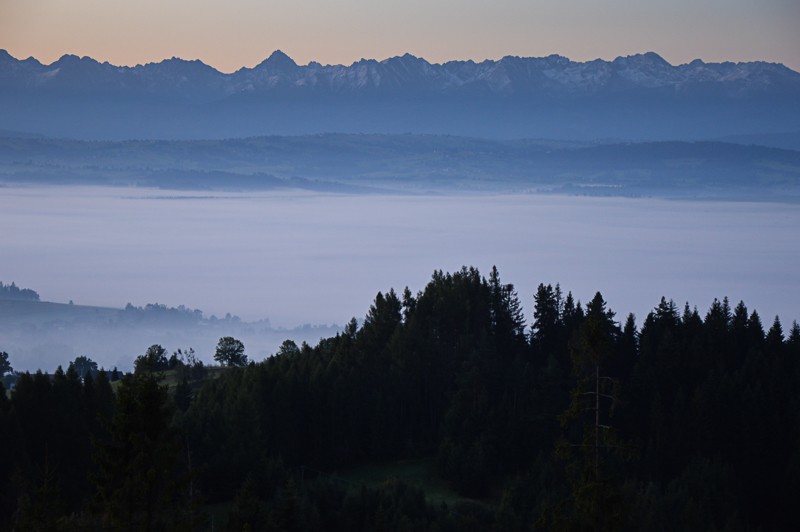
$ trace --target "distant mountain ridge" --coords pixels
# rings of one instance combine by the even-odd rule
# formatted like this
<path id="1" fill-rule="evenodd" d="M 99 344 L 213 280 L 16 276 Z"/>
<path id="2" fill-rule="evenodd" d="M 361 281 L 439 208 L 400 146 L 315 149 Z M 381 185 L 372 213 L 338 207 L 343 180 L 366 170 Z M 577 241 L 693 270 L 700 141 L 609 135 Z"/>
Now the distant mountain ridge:
<path id="1" fill-rule="evenodd" d="M 92 142 L 60 139 L 0 138 L 0 186 L 66 184 L 155 187 L 166 190 L 237 191 L 300 189 L 317 192 L 402 194 L 497 193 L 557 193 L 612 196 L 642 196 L 788 202 L 800 203 L 800 151 L 720 142 L 660 142 L 604 144 L 534 140 L 501 141 L 451 136 L 329 134 L 325 135 L 254 137 L 228 140 Z"/>
<path id="2" fill-rule="evenodd" d="M 19 61 L 0 49 L 0 86 L 34 89 L 83 88 L 90 90 L 110 89 L 155 92 L 201 88 L 219 95 L 229 96 L 237 93 L 291 88 L 339 92 L 372 90 L 379 91 L 487 91 L 491 93 L 508 94 L 544 91 L 592 92 L 638 88 L 670 87 L 676 91 L 690 90 L 694 86 L 712 83 L 722 87 L 731 94 L 780 89 L 796 90 L 800 80 L 800 74 L 781 64 L 764 62 L 726 63 L 706 63 L 699 59 L 675 67 L 653 52 L 617 58 L 610 62 L 601 59 L 579 63 L 557 54 L 539 58 L 507 56 L 499 60 L 471 61 L 452 61 L 436 64 L 408 54 L 383 60 L 363 59 L 350 65 L 322 65 L 314 61 L 302 67 L 279 49 L 253 68 L 242 68 L 232 74 L 224 74 L 198 60 L 189 61 L 174 57 L 160 62 L 130 67 L 101 63 L 89 57 L 66 55 L 46 66 L 33 58 Z"/>
<path id="3" fill-rule="evenodd" d="M 706 63 L 700 60 L 674 67 L 654 52 L 613 59 L 576 62 L 557 55 L 539 58 L 507 56 L 499 60 L 455 61 L 435 64 L 409 54 L 381 60 L 363 59 L 350 65 L 324 65 L 314 62 L 301 66 L 279 50 L 254 67 L 224 74 L 198 60 L 172 59 L 130 67 L 100 63 L 91 58 L 65 55 L 48 66 L 33 58 L 19 60 L 0 49 L 0 128 L 78 138 L 213 138 L 268 134 L 302 134 L 335 131 L 441 133 L 496 137 L 544 136 L 566 138 L 595 138 L 607 136 L 644 139 L 684 138 L 694 132 L 694 138 L 793 130 L 800 121 L 800 74 L 780 64 L 761 62 L 733 63 Z"/>

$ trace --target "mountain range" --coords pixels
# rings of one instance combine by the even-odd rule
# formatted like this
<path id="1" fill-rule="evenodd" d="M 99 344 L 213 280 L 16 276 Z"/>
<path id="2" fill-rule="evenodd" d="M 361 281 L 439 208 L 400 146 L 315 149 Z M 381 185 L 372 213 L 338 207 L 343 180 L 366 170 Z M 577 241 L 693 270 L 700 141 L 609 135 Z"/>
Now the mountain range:
<path id="1" fill-rule="evenodd" d="M 765 92 L 796 91 L 800 82 L 800 74 L 780 64 L 761 62 L 739 63 L 708 63 L 698 60 L 674 67 L 654 52 L 618 58 L 612 61 L 575 62 L 557 55 L 540 58 L 505 57 L 497 61 L 452 61 L 441 64 L 433 64 L 409 54 L 383 60 L 363 59 L 350 65 L 322 65 L 316 62 L 301 66 L 278 49 L 254 68 L 243 68 L 231 74 L 224 74 L 198 60 L 188 61 L 174 57 L 158 63 L 124 67 L 99 62 L 89 57 L 66 55 L 47 66 L 32 58 L 18 61 L 0 49 L 0 87 L 36 90 L 118 91 L 122 93 L 175 94 L 187 99 L 222 98 L 242 94 L 284 91 L 311 91 L 333 93 L 434 93 L 517 94 L 592 94 L 640 89 L 667 88 L 676 94 L 698 92 L 712 88 L 727 96 L 740 97 Z"/>
<path id="2" fill-rule="evenodd" d="M 630 140 L 706 139 L 727 135 L 767 134 L 795 130 L 800 122 L 800 74 L 782 65 L 763 62 L 733 63 L 708 63 L 698 60 L 675 67 L 653 52 L 608 60 L 577 62 L 555 55 L 541 58 L 505 57 L 499 60 L 446 62 L 438 65 L 408 54 L 379 61 L 365 58 L 350 65 L 298 64 L 279 50 L 255 67 L 224 74 L 198 60 L 173 59 L 131 67 L 101 63 L 91 58 L 66 55 L 48 66 L 33 58 L 19 60 L 0 49 L 0 129 L 52 136 L 91 139 L 163 138 L 168 139 L 224 138 L 271 134 L 309 134 L 325 132 L 378 133 L 435 133 L 497 138 L 542 137 L 585 140 L 607 138 Z"/>

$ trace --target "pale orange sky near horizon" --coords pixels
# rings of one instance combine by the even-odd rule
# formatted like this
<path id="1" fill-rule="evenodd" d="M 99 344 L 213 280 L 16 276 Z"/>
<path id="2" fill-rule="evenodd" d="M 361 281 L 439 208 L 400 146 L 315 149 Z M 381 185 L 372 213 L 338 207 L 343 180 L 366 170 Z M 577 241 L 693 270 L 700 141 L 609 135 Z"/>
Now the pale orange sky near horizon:
<path id="1" fill-rule="evenodd" d="M 158 61 L 175 56 L 187 59 L 198 59 L 226 73 L 255 65 L 280 48 L 299 63 L 349 64 L 361 58 L 383 59 L 408 52 L 436 63 L 457 59 L 496 59 L 508 55 L 540 57 L 555 53 L 580 61 L 654 51 L 674 65 L 700 58 L 706 61 L 778 61 L 800 72 L 800 0 L 673 0 L 669 2 L 641 0 L 495 0 L 492 4 L 470 0 L 414 0 L 377 2 L 364 0 L 297 0 L 293 2 L 262 0 L 171 0 L 127 2 L 120 0 L 0 0 L 0 47 L 21 60 L 31 56 L 49 64 L 68 52 L 119 65 L 132 65 Z"/>

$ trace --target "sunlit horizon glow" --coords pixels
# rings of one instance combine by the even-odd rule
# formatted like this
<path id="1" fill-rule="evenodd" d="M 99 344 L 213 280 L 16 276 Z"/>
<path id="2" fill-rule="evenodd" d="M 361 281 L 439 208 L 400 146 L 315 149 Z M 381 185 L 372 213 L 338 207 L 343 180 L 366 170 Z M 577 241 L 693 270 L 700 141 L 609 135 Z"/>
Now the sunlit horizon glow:
<path id="1" fill-rule="evenodd" d="M 676 66 L 699 58 L 707 62 L 736 61 L 764 61 L 781 63 L 800 71 L 800 36 L 795 27 L 800 18 L 800 3 L 792 0 L 766 0 L 756 3 L 745 0 L 675 0 L 668 2 L 633 0 L 608 0 L 601 3 L 588 0 L 537 1 L 499 0 L 491 5 L 470 0 L 411 0 L 376 3 L 363 0 L 343 0 L 334 4 L 315 0 L 281 3 L 259 0 L 237 0 L 223 4 L 209 0 L 141 0 L 133 4 L 104 0 L 0 0 L 0 47 L 19 59 L 34 57 L 46 65 L 69 53 L 123 66 L 158 62 L 171 57 L 199 60 L 225 73 L 258 64 L 279 48 L 301 65 L 311 62 L 348 65 L 362 58 L 381 59 L 409 53 L 433 63 L 461 60 L 499 59 L 507 55 L 536 57 L 559 54 L 580 62 L 654 51 Z"/>

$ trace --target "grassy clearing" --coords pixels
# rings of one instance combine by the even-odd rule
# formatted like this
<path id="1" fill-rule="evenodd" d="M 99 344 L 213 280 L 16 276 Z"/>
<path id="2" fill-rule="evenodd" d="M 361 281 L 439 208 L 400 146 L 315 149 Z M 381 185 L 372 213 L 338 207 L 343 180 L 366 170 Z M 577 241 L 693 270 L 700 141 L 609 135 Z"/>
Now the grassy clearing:
<path id="1" fill-rule="evenodd" d="M 230 501 L 203 506 L 202 510 L 206 515 L 208 520 L 207 523 L 210 530 L 224 530 L 228 520 L 228 516 L 234 502 Z"/>
<path id="2" fill-rule="evenodd" d="M 176 370 L 169 370 L 160 372 L 162 377 L 161 384 L 172 390 L 181 382 L 180 372 Z M 209 365 L 204 366 L 205 372 L 205 377 L 201 380 L 204 381 L 212 380 L 220 377 L 225 371 L 232 369 L 224 366 L 216 366 Z"/>
<path id="3" fill-rule="evenodd" d="M 162 386 L 166 386 L 170 393 L 174 392 L 175 387 L 181 382 L 178 370 L 165 370 L 167 371 L 158 372 L 161 378 L 160 383 Z M 215 379 L 221 376 L 222 373 L 229 370 L 230 368 L 223 366 L 205 366 L 206 376 L 201 380 L 205 381 Z M 116 392 L 121 383 L 121 379 L 110 383 L 113 391 Z"/>
<path id="4" fill-rule="evenodd" d="M 414 459 L 375 464 L 366 464 L 334 475 L 335 478 L 341 479 L 347 483 L 356 486 L 377 487 L 388 480 L 396 478 L 423 491 L 429 503 L 438 505 L 444 503 L 449 506 L 463 502 L 474 502 L 459 495 L 445 482 L 437 478 L 435 458 Z"/>

